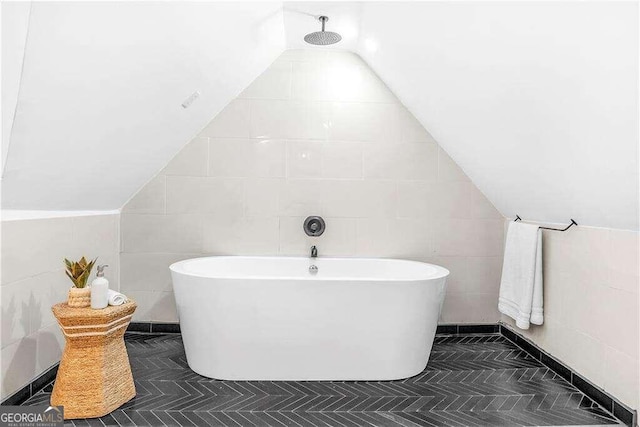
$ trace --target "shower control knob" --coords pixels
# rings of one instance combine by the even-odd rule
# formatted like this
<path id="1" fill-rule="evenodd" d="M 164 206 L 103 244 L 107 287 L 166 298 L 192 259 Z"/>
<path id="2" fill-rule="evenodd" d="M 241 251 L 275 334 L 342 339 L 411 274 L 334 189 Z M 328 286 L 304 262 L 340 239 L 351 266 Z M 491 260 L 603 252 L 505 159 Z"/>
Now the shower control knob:
<path id="1" fill-rule="evenodd" d="M 304 232 L 309 236 L 318 236 L 322 235 L 325 229 L 325 223 L 323 219 L 319 216 L 310 216 L 305 219 L 303 226 Z"/>

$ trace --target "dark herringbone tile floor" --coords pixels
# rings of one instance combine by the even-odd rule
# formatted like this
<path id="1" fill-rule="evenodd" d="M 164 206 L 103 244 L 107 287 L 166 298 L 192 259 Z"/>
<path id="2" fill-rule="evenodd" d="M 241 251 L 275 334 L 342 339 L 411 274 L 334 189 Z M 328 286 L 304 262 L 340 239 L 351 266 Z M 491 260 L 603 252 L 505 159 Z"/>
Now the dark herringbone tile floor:
<path id="1" fill-rule="evenodd" d="M 553 372 L 500 335 L 437 336 L 427 368 L 417 376 L 401 381 L 364 382 L 226 381 L 211 380 L 194 373 L 188 368 L 180 335 L 127 334 L 126 339 L 137 390 L 137 397 L 106 417 L 90 420 L 75 420 L 68 425 L 187 426 L 293 426 L 297 427 L 326 426 L 350 427 L 355 426 L 551 426 L 619 424 L 616 419 Z M 31 405 L 48 403 L 50 386 L 25 403 Z"/>

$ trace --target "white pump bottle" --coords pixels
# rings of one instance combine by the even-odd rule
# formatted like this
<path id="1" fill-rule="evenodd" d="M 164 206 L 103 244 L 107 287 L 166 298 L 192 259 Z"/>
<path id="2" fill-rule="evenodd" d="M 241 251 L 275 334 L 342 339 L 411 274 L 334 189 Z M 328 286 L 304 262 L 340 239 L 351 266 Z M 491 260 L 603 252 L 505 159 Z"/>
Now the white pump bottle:
<path id="1" fill-rule="evenodd" d="M 92 281 L 91 286 L 91 309 L 102 309 L 108 307 L 108 296 L 109 284 L 108 280 L 104 276 L 104 268 L 109 266 L 107 265 L 97 265 L 97 277 Z"/>

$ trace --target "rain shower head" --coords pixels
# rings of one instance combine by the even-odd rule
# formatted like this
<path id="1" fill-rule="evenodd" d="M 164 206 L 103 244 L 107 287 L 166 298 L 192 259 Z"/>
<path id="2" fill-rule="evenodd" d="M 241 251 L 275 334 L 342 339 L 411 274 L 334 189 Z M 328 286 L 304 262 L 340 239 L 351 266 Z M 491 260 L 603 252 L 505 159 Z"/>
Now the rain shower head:
<path id="1" fill-rule="evenodd" d="M 305 42 L 315 45 L 329 45 L 337 43 L 341 41 L 342 37 L 337 33 L 333 32 L 325 31 L 325 23 L 330 19 L 326 16 L 321 16 L 318 18 L 322 26 L 321 31 L 307 34 L 304 38 Z"/>

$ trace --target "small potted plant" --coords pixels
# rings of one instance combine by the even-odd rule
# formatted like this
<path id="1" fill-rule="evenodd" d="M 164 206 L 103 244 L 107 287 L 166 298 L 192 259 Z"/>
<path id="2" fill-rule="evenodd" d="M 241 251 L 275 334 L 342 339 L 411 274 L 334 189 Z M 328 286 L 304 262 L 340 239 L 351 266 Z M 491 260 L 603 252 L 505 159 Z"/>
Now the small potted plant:
<path id="1" fill-rule="evenodd" d="M 88 262 L 84 256 L 77 262 L 71 261 L 65 258 L 64 260 L 66 267 L 66 275 L 70 278 L 74 285 L 74 286 L 69 289 L 67 302 L 70 307 L 89 307 L 91 300 L 90 293 L 90 288 L 86 286 L 87 282 L 96 259 L 95 260 Z"/>

